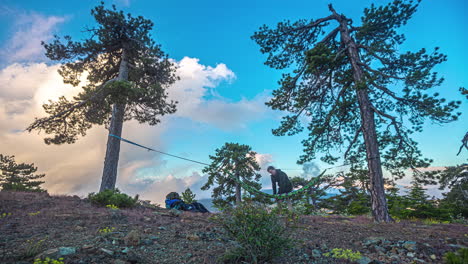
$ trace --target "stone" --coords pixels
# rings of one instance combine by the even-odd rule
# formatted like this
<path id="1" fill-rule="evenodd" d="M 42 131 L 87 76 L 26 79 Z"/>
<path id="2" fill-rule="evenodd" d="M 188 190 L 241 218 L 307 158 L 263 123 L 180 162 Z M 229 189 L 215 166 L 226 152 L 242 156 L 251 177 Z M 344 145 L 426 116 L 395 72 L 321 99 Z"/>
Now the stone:
<path id="1" fill-rule="evenodd" d="M 180 211 L 175 209 L 171 209 L 170 211 L 169 209 L 169 213 L 171 216 L 178 217 L 183 213 Z"/>
<path id="2" fill-rule="evenodd" d="M 408 241 L 404 242 L 402 246 L 409 251 L 413 251 L 412 252 L 416 251 L 417 247 L 416 242 L 412 241 Z"/>
<path id="3" fill-rule="evenodd" d="M 100 251 L 105 253 L 111 256 L 115 253 L 111 250 L 106 249 L 104 248 L 100 248 Z"/>
<path id="4" fill-rule="evenodd" d="M 35 259 L 50 258 L 57 258 L 57 257 L 59 254 L 59 250 L 58 248 L 54 248 L 45 251 L 36 256 Z"/>
<path id="5" fill-rule="evenodd" d="M 370 258 L 366 257 L 362 257 L 356 262 L 359 264 L 368 264 L 372 262 L 372 260 Z"/>
<path id="6" fill-rule="evenodd" d="M 312 257 L 315 258 L 320 258 L 322 256 L 322 252 L 318 249 L 313 249 L 312 252 Z"/>
<path id="7" fill-rule="evenodd" d="M 384 248 L 380 246 L 377 246 L 377 245 L 373 247 L 375 251 L 375 252 L 380 253 L 386 253 L 386 252 L 385 248 Z"/>
<path id="8" fill-rule="evenodd" d="M 73 229 L 76 231 L 81 231 L 85 230 L 85 227 L 80 226 L 77 226 Z"/>
<path id="9" fill-rule="evenodd" d="M 129 253 L 129 248 L 128 247 L 124 247 L 121 251 L 124 255 L 125 254 Z"/>
<path id="10" fill-rule="evenodd" d="M 93 245 L 85 244 L 87 245 L 83 245 L 82 247 L 82 250 L 88 250 L 93 249 Z"/>
<path id="11" fill-rule="evenodd" d="M 64 256 L 74 254 L 76 253 L 76 248 L 74 247 L 59 247 L 59 254 L 60 256 Z"/>
<path id="12" fill-rule="evenodd" d="M 431 254 L 430 257 L 432 260 L 436 260 L 437 258 L 435 254 Z"/>
<path id="13" fill-rule="evenodd" d="M 112 263 L 115 264 L 128 264 L 129 262 L 119 259 L 117 259 Z"/>
<path id="14" fill-rule="evenodd" d="M 132 230 L 124 237 L 124 241 L 127 246 L 138 246 L 140 242 L 141 237 L 138 231 L 136 230 Z"/>
<path id="15" fill-rule="evenodd" d="M 187 235 L 187 239 L 193 241 L 199 241 L 200 239 L 200 237 L 199 236 L 195 234 L 190 234 L 192 235 Z"/>
<path id="16" fill-rule="evenodd" d="M 414 258 L 415 255 L 413 254 L 415 253 L 409 252 L 406 254 L 407 257 Z"/>
<path id="17" fill-rule="evenodd" d="M 153 245 L 153 241 L 150 239 L 145 239 L 141 241 L 143 243 L 141 244 L 148 245 Z"/>

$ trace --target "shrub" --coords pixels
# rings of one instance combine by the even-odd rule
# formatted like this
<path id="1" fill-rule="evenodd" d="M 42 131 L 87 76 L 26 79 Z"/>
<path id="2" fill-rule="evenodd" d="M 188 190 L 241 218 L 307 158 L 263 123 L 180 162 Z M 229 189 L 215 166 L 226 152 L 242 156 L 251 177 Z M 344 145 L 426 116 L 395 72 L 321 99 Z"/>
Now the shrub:
<path id="1" fill-rule="evenodd" d="M 198 201 L 195 198 L 196 195 L 192 192 L 190 188 L 188 188 L 183 192 L 182 193 L 182 199 L 185 203 L 190 204 Z"/>
<path id="2" fill-rule="evenodd" d="M 354 252 L 351 250 L 349 249 L 335 248 L 331 250 L 333 251 L 323 254 L 323 255 L 327 257 L 331 257 L 340 259 L 344 259 L 352 261 L 356 261 L 362 258 L 361 253 L 358 251 Z"/>
<path id="3" fill-rule="evenodd" d="M 64 260 L 63 258 L 59 258 L 58 260 L 53 259 L 46 257 L 48 258 L 42 259 L 44 260 L 39 259 L 35 259 L 33 264 L 61 264 L 65 263 L 62 261 Z"/>
<path id="4" fill-rule="evenodd" d="M 449 252 L 444 255 L 444 262 L 447 264 L 463 264 L 468 263 L 468 248 L 464 248 L 460 249 L 456 252 Z"/>
<path id="5" fill-rule="evenodd" d="M 88 199 L 94 204 L 102 206 L 113 205 L 119 208 L 126 208 L 135 206 L 138 200 L 138 194 L 133 198 L 126 194 L 122 193 L 117 189 L 112 190 L 108 189 L 96 194 L 91 192 L 88 196 Z"/>
<path id="6" fill-rule="evenodd" d="M 286 229 L 276 214 L 267 211 L 263 206 L 252 203 L 245 203 L 233 209 L 228 213 L 224 212 L 220 217 L 219 220 L 229 236 L 238 243 L 238 247 L 224 255 L 224 260 L 233 262 L 244 261 L 251 263 L 270 261 L 274 258 L 281 255 L 283 251 L 291 246 L 291 240 L 286 233 Z"/>

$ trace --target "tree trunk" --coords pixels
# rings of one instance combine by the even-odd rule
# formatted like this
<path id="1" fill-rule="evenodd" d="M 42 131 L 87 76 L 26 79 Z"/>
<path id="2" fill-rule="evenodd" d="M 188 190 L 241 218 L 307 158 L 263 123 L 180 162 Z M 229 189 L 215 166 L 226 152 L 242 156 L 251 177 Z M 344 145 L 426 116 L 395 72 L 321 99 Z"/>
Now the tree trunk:
<path id="1" fill-rule="evenodd" d="M 236 205 L 240 205 L 241 203 L 241 188 L 240 184 L 236 183 L 236 194 L 235 192 L 236 200 Z"/>
<path id="2" fill-rule="evenodd" d="M 107 189 L 114 189 L 116 184 L 118 165 L 120 149 L 120 139 L 108 135 L 108 137 L 106 152 L 103 171 L 102 179 L 100 188 L 100 192 L 101 192 Z M 110 126 L 109 129 L 109 133 L 120 137 L 122 133 L 122 129 L 124 120 L 125 108 L 125 104 L 114 103 L 113 107 Z M 123 81 L 128 81 L 128 61 L 126 53 L 124 48 L 122 55 L 119 70 L 119 74 L 116 80 Z"/>
<path id="3" fill-rule="evenodd" d="M 382 171 L 378 144 L 373 110 L 368 95 L 367 89 L 361 85 L 363 78 L 363 72 L 359 64 L 360 60 L 357 46 L 355 42 L 350 36 L 347 21 L 344 17 L 338 16 L 340 24 L 341 41 L 347 46 L 347 53 L 353 68 L 353 74 L 360 111 L 364 141 L 366 147 L 366 151 L 368 166 L 370 181 L 370 190 L 373 216 L 375 221 L 380 222 L 389 222 L 393 221 L 388 212 L 388 208 L 384 188 L 383 175 Z"/>

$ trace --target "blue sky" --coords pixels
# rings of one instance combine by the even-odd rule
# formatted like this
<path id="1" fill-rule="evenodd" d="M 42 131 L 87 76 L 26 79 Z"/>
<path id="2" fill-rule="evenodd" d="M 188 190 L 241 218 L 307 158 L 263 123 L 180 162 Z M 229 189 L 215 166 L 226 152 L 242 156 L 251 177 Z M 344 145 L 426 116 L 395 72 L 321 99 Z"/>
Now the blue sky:
<path id="1" fill-rule="evenodd" d="M 220 120 L 211 121 L 219 117 L 200 119 L 184 116 L 175 117 L 159 126 L 167 126 L 163 131 L 142 136 L 134 131 L 151 130 L 145 125 L 136 130 L 124 130 L 124 137 L 174 154 L 208 162 L 208 156 L 226 142 L 237 142 L 250 145 L 258 153 L 269 155 L 275 165 L 285 168 L 301 168 L 294 163 L 302 153 L 301 139 L 306 138 L 304 134 L 291 137 L 274 137 L 270 130 L 278 126 L 280 113 L 269 111 L 263 104 L 277 84 L 282 72 L 268 68 L 264 63 L 266 56 L 261 54 L 258 47 L 249 37 L 262 25 L 275 26 L 277 22 L 287 19 L 317 18 L 329 15 L 327 4 L 331 2 L 337 11 L 351 17 L 357 25 L 363 9 L 372 3 L 384 4 L 389 1 L 305 0 L 275 1 L 166 1 L 116 0 L 105 2 L 114 4 L 125 11 L 151 19 L 155 24 L 153 36 L 173 60 L 180 61 L 186 57 L 198 59 L 198 64 L 212 69 L 221 64 L 226 66 L 225 72 L 233 72 L 225 76 L 218 76 L 201 98 L 206 108 L 203 112 L 220 109 L 209 104 L 218 101 L 218 106 L 231 105 L 234 111 L 244 103 L 260 111 L 254 117 L 247 114 L 247 118 L 239 114 L 231 125 Z M 468 87 L 467 63 L 468 57 L 465 45 L 468 41 L 465 26 L 468 22 L 466 15 L 467 5 L 463 0 L 427 1 L 422 2 L 416 14 L 402 30 L 408 39 L 401 49 L 414 51 L 420 48 L 432 49 L 437 46 L 448 56 L 448 60 L 436 69 L 446 80 L 444 84 L 436 89 L 444 97 L 450 100 L 462 100 L 458 90 L 459 86 Z M 38 21 L 48 21 L 50 27 L 38 35 L 50 38 L 51 34 L 70 35 L 76 39 L 85 37 L 81 31 L 85 25 L 94 25 L 89 10 L 101 1 L 28 1 L 3 0 L 0 4 L 0 22 L 3 26 L 0 30 L 0 42 L 4 48 L 9 44 L 26 40 L 16 38 L 21 31 L 33 33 L 30 17 L 38 17 Z M 426 123 L 424 132 L 413 136 L 419 142 L 423 154 L 434 159 L 434 166 L 454 165 L 467 161 L 467 150 L 459 156 L 455 156 L 463 136 L 468 129 L 468 109 L 466 99 L 461 108 L 463 114 L 459 121 L 442 126 Z M 133 156 L 138 151 L 142 160 L 150 160 L 148 164 L 139 166 L 132 172 L 135 177 L 163 178 L 169 174 L 181 178 L 201 170 L 200 166 L 175 160 L 125 146 L 122 150 L 122 167 L 138 160 Z M 27 65 L 44 62 L 51 67 L 53 63 L 36 54 L 17 56 L 3 53 L 0 62 L 0 71 L 16 63 Z M 32 159 L 32 155 L 18 153 L 14 155 Z M 290 175 L 299 174 L 298 170 L 290 171 Z M 25 122 L 20 125 L 10 129 L 21 129 Z M 105 135 L 100 135 L 99 140 L 105 141 Z M 38 165 L 48 166 L 45 161 Z M 81 139 L 89 143 L 91 139 Z M 19 43 L 20 48 L 27 44 Z M 65 146 L 68 150 L 74 146 Z M 53 17 L 57 20 L 46 20 Z"/>

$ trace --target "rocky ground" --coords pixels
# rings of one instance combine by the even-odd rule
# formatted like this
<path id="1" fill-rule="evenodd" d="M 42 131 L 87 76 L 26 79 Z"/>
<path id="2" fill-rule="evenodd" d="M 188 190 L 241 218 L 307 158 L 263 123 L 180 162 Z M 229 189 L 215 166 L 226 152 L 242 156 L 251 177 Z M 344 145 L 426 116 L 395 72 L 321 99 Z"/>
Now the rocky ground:
<path id="1" fill-rule="evenodd" d="M 46 194 L 0 192 L 0 263 L 32 263 L 36 257 L 64 258 L 64 263 L 112 263 L 116 264 L 135 263 L 218 263 L 218 257 L 235 246 L 235 242 L 228 239 L 220 226 L 210 218 L 211 214 L 200 214 L 174 211 L 148 206 L 140 206 L 134 209 L 113 210 L 106 208 L 99 208 L 76 196 L 50 196 Z M 296 245 L 273 263 L 353 263 L 349 261 L 325 257 L 323 254 L 335 248 L 351 249 L 359 252 L 364 256 L 356 263 L 443 263 L 442 258 L 443 254 L 468 245 L 468 226 L 459 224 L 429 224 L 417 221 L 405 221 L 389 224 L 377 224 L 367 217 L 313 216 L 302 216 L 288 227 Z"/>

